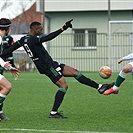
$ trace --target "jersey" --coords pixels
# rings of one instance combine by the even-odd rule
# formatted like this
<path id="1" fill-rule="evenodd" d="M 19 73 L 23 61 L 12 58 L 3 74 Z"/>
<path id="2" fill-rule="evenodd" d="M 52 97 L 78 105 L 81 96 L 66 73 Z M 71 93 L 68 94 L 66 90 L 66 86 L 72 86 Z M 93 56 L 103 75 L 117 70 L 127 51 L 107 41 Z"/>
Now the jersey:
<path id="1" fill-rule="evenodd" d="M 2 37 L 0 34 L 0 53 L 2 53 L 3 48 L 3 44 Z"/>
<path id="2" fill-rule="evenodd" d="M 3 50 L 1 51 L 4 51 L 13 45 L 14 42 L 12 37 L 13 36 L 9 35 L 5 37 L 3 37 L 3 49 L 2 47 Z M 9 54 L 2 59 L 6 60 L 13 60 L 13 54 L 11 53 Z"/>
<path id="3" fill-rule="evenodd" d="M 123 57 L 122 58 L 123 61 L 128 60 L 132 60 L 133 62 L 133 53 L 132 53 L 128 55 Z"/>
<path id="4" fill-rule="evenodd" d="M 60 29 L 56 31 L 49 34 L 45 36 L 39 35 L 41 36 L 37 35 L 39 36 L 35 35 L 34 36 L 30 35 L 27 35 L 23 37 L 19 40 L 11 47 L 9 49 L 2 53 L 1 57 L 3 58 L 4 56 L 22 46 L 24 47 L 22 48 L 24 48 L 26 52 L 33 61 L 36 66 L 38 70 L 41 74 L 47 74 L 45 75 L 49 76 L 50 72 L 55 70 L 53 69 L 59 65 L 59 63 L 53 60 L 47 51 L 42 44 L 42 43 L 53 39 L 59 35 L 63 31 Z M 56 71 L 55 74 L 56 76 Z M 62 64 L 61 66 L 63 66 Z"/>
<path id="5" fill-rule="evenodd" d="M 132 53 L 128 55 L 123 57 L 122 58 L 123 61 L 130 60 L 131 60 L 131 62 L 127 64 L 130 64 L 132 67 L 132 75 L 133 73 L 133 53 Z"/>
<path id="6" fill-rule="evenodd" d="M 48 73 L 47 73 L 50 68 L 54 63 L 53 59 L 51 57 L 48 53 L 46 49 L 45 49 L 40 41 L 40 36 L 32 36 L 28 35 L 24 37 L 18 42 L 21 46 L 23 46 L 26 52 L 33 61 L 37 68 L 39 72 L 43 74 L 44 73 L 48 75 Z"/>
<path id="7" fill-rule="evenodd" d="M 3 68 L 4 67 L 6 63 L 0 56 L 0 64 Z M 0 45 L 2 45 L 2 36 L 0 34 Z"/>

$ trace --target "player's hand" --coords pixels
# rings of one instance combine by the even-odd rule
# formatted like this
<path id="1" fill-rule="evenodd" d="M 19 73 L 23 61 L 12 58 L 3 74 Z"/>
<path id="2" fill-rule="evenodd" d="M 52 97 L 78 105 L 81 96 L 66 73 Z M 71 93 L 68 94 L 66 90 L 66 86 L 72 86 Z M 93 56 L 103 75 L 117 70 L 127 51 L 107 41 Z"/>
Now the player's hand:
<path id="1" fill-rule="evenodd" d="M 20 72 L 22 72 L 16 68 L 12 67 L 11 68 L 10 70 L 12 74 L 15 78 L 15 80 L 17 80 Z"/>
<path id="2" fill-rule="evenodd" d="M 68 28 L 72 28 L 72 24 L 70 23 L 74 20 L 72 18 L 71 20 L 67 21 L 63 27 L 63 30 L 67 30 Z"/>
<path id="3" fill-rule="evenodd" d="M 117 63 L 118 62 L 119 65 L 122 61 L 122 59 L 118 59 Z"/>
<path id="4" fill-rule="evenodd" d="M 4 66 L 5 70 L 9 70 L 11 66 L 10 62 L 8 60 Z"/>

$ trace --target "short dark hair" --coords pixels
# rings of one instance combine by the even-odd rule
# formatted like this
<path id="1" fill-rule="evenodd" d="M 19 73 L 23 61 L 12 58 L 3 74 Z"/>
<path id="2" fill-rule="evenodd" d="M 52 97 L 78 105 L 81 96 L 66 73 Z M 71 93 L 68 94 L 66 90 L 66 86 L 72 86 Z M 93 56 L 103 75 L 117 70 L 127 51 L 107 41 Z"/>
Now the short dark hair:
<path id="1" fill-rule="evenodd" d="M 11 25 L 11 21 L 9 19 L 5 18 L 1 18 L 0 21 L 0 29 L 3 30 L 8 30 Z"/>
<path id="2" fill-rule="evenodd" d="M 36 21 L 32 22 L 30 25 L 30 29 L 31 29 L 35 26 L 41 25 L 41 23 Z"/>

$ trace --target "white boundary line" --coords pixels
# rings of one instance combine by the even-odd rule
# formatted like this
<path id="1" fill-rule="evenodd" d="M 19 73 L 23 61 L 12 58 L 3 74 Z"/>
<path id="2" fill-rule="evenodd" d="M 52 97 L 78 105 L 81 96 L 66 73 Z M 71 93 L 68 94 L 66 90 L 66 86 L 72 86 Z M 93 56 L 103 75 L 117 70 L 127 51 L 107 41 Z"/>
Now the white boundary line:
<path id="1" fill-rule="evenodd" d="M 39 130 L 39 129 L 19 129 L 19 128 L 11 128 L 11 129 L 10 128 L 0 128 L 0 131 L 32 131 L 32 132 L 46 132 L 46 133 L 51 132 L 52 133 L 52 132 L 55 132 L 55 133 L 58 132 L 58 133 L 114 133 L 114 132 L 91 132 L 91 131 Z M 115 133 L 117 133 L 115 132 Z"/>
<path id="2" fill-rule="evenodd" d="M 46 81 L 43 79 L 39 80 L 41 79 L 35 80 L 37 79 L 24 79 L 20 78 L 22 79 L 18 79 L 16 82 L 19 80 L 20 81 L 26 81 L 24 80 L 29 81 L 35 81 L 39 82 L 37 81 L 45 83 L 46 82 L 47 83 L 48 82 L 52 84 L 53 83 L 49 80 L 50 81 Z M 74 77 L 71 81 L 70 79 L 69 82 L 76 82 L 77 84 L 77 80 L 74 79 Z M 106 81 L 104 79 L 98 80 L 98 79 L 95 81 L 101 82 Z M 132 83 L 132 79 L 131 81 L 126 80 L 125 82 L 130 83 Z M 12 78 L 7 78 L 10 80 L 14 81 L 14 79 Z M 113 80 L 108 79 L 108 81 L 112 82 L 111 81 Z"/>

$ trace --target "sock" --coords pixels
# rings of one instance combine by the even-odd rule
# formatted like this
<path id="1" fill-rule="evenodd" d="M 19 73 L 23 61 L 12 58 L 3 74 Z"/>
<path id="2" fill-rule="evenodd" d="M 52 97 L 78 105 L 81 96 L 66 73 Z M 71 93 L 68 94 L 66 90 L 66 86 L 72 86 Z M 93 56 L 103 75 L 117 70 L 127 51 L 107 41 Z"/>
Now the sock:
<path id="1" fill-rule="evenodd" d="M 119 86 L 118 88 L 115 84 L 113 87 L 113 90 L 118 90 Z"/>
<path id="2" fill-rule="evenodd" d="M 7 96 L 0 93 L 0 111 L 2 111 L 3 103 L 6 97 Z"/>
<path id="3" fill-rule="evenodd" d="M 53 115 L 57 113 L 57 111 L 51 111 L 51 115 L 52 113 Z"/>
<path id="4" fill-rule="evenodd" d="M 0 111 L 0 114 L 4 113 L 2 112 L 4 111 Z"/>
<path id="5" fill-rule="evenodd" d="M 94 81 L 86 77 L 80 73 L 77 74 L 79 75 L 75 77 L 76 80 L 81 83 L 89 86 L 97 89 L 99 86 L 99 84 L 98 84 Z"/>
<path id="6" fill-rule="evenodd" d="M 99 84 L 98 89 L 97 87 L 98 91 L 102 86 L 102 84 Z"/>
<path id="7" fill-rule="evenodd" d="M 116 80 L 115 85 L 113 87 L 114 90 L 118 90 L 118 89 L 124 80 L 125 80 L 127 73 L 125 73 L 121 71 L 118 76 Z"/>
<path id="8" fill-rule="evenodd" d="M 63 88 L 59 88 L 59 89 L 56 94 L 55 97 L 55 99 L 53 107 L 51 113 L 55 113 L 59 110 L 58 109 L 60 106 L 64 98 L 64 96 L 66 92 L 67 91 Z"/>
<path id="9" fill-rule="evenodd" d="M 115 86 L 116 85 L 118 88 L 121 84 L 125 79 L 126 78 L 123 78 L 119 75 L 116 80 Z"/>

